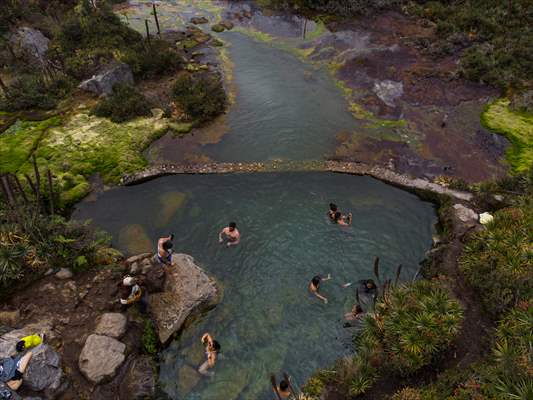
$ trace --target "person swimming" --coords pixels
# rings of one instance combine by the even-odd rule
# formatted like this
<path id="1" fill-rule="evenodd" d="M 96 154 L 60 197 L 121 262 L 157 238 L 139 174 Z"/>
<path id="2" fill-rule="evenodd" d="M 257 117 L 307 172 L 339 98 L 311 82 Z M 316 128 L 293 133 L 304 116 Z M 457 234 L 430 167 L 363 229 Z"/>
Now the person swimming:
<path id="1" fill-rule="evenodd" d="M 363 317 L 364 313 L 363 309 L 362 308 L 359 304 L 355 304 L 350 312 L 345 314 L 344 318 L 348 321 L 352 322 L 357 320 Z"/>
<path id="2" fill-rule="evenodd" d="M 223 229 L 222 230 L 219 234 L 219 243 L 223 243 L 224 241 L 224 236 L 227 241 L 226 245 L 229 247 L 232 246 L 238 245 L 240 242 L 240 232 L 237 230 L 235 222 L 230 222 L 228 226 Z"/>
<path id="3" fill-rule="evenodd" d="M 319 288 L 322 281 L 325 281 L 331 279 L 331 277 L 329 273 L 327 278 L 322 278 L 322 277 L 318 275 L 314 276 L 308 286 L 308 290 L 313 294 L 320 299 L 326 304 L 328 303 L 328 299 L 324 296 L 319 293 Z"/>
<path id="4" fill-rule="evenodd" d="M 203 375 L 207 376 L 211 376 L 215 373 L 208 370 L 214 368 L 221 348 L 220 344 L 215 340 L 213 338 L 209 333 L 205 333 L 202 337 L 201 340 L 204 345 L 206 345 L 205 352 L 206 352 L 207 360 L 199 367 L 198 372 Z"/>
<path id="5" fill-rule="evenodd" d="M 348 213 L 347 215 L 343 215 L 340 211 L 338 211 L 334 213 L 333 222 L 339 225 L 343 226 L 347 226 L 351 225 L 352 221 L 352 213 Z"/>
<path id="6" fill-rule="evenodd" d="M 337 210 L 337 205 L 333 203 L 330 203 L 329 205 L 328 216 L 330 219 L 330 220 L 334 221 L 334 218 L 336 213 L 338 209 Z"/>

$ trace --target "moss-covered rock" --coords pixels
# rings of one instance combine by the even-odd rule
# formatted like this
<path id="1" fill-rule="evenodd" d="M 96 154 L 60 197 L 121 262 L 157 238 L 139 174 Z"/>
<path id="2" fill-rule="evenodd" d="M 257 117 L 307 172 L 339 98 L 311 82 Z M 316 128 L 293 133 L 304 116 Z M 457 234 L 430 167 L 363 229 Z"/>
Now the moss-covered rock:
<path id="1" fill-rule="evenodd" d="M 482 115 L 481 120 L 484 126 L 505 136 L 513 144 L 507 151 L 506 157 L 515 172 L 523 173 L 528 171 L 533 166 L 533 115 L 523 112 L 512 111 L 509 106 L 511 101 L 505 99 L 501 99 L 488 106 Z"/>
<path id="2" fill-rule="evenodd" d="M 221 24 L 216 24 L 211 27 L 212 32 L 213 31 L 219 33 L 224 31 L 225 29 L 225 27 Z"/>

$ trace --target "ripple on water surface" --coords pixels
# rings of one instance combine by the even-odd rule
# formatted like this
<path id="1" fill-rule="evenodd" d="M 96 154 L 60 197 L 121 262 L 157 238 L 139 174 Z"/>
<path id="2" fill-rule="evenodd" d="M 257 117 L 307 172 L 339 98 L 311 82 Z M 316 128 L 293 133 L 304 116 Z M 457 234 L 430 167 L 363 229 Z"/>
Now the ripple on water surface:
<path id="1" fill-rule="evenodd" d="M 354 287 L 343 289 L 340 284 L 371 277 L 373 256 L 380 255 L 383 273 L 392 276 L 397 265 L 404 264 L 403 279 L 412 278 L 431 243 L 432 227 L 436 220 L 433 206 L 408 193 L 370 178 L 326 173 L 296 173 L 202 176 L 171 176 L 137 186 L 113 189 L 101 195 L 98 201 L 79 204 L 75 218 L 89 218 L 116 237 L 125 226 L 132 225 L 155 242 L 161 234 L 176 233 L 175 250 L 192 255 L 223 287 L 224 299 L 216 308 L 195 321 L 162 355 L 160 378 L 162 387 L 174 399 L 271 399 L 268 373 L 286 370 L 300 383 L 317 369 L 328 366 L 337 358 L 350 351 L 350 331 L 342 327 L 341 317 L 354 302 Z M 213 378 L 200 378 L 195 370 L 205 358 L 199 337 L 209 330 L 223 346 Z M 231 220 L 235 220 L 242 234 L 242 244 L 228 250 L 218 244 L 217 232 Z M 325 217 L 329 201 L 335 201 L 342 210 L 353 212 L 354 224 L 348 229 L 333 225 Z M 332 273 L 333 279 L 323 284 L 322 293 L 330 299 L 326 306 L 307 294 L 306 285 L 316 273 Z M 160 202 L 172 199 L 172 206 L 164 207 Z M 129 248 L 127 243 L 118 242 L 124 251 Z"/>

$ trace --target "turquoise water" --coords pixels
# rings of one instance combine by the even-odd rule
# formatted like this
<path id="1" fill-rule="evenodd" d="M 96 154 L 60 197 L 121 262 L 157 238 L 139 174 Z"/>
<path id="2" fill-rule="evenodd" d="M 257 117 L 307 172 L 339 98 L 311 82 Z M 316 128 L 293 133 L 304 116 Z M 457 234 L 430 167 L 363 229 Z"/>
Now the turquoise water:
<path id="1" fill-rule="evenodd" d="M 217 279 L 224 291 L 223 300 L 216 308 L 197 319 L 161 355 L 160 384 L 172 399 L 271 399 L 268 378 L 270 372 L 288 371 L 300 384 L 315 371 L 332 363 L 339 357 L 351 351 L 351 330 L 342 327 L 342 315 L 349 310 L 354 300 L 354 288 L 341 288 L 342 283 L 372 277 L 373 256 L 380 256 L 383 273 L 392 277 L 398 264 L 404 264 L 402 279 L 412 279 L 425 252 L 431 245 L 432 228 L 436 218 L 433 205 L 422 201 L 413 195 L 370 178 L 328 173 L 296 173 L 197 176 L 190 175 L 165 177 L 134 187 L 116 188 L 104 193 L 95 201 L 85 201 L 78 206 L 74 218 L 92 218 L 95 225 L 105 229 L 117 239 L 115 245 L 125 251 L 151 247 L 162 234 L 175 233 L 175 250 L 193 255 L 206 271 Z M 213 378 L 200 377 L 194 371 L 203 361 L 203 350 L 199 337 L 206 331 L 211 332 L 223 347 Z M 242 234 L 242 243 L 235 248 L 226 249 L 218 244 L 217 233 L 231 220 L 235 220 Z M 354 225 L 345 229 L 331 224 L 326 217 L 327 206 L 332 200 L 354 216 Z M 332 275 L 333 279 L 323 284 L 322 293 L 329 298 L 329 304 L 324 304 L 307 293 L 307 282 L 318 273 Z"/>

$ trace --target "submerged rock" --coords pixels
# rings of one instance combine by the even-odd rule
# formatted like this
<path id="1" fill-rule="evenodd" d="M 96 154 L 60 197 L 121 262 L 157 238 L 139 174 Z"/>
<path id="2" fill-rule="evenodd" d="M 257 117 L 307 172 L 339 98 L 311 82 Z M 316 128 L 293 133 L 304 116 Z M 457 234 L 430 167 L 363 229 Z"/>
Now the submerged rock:
<path id="1" fill-rule="evenodd" d="M 374 85 L 373 91 L 378 97 L 381 100 L 389 107 L 395 107 L 395 100 L 399 98 L 403 95 L 403 82 L 396 82 L 388 80 L 384 80 L 386 81 L 376 82 Z"/>
<path id="2" fill-rule="evenodd" d="M 172 265 L 167 271 L 163 292 L 150 295 L 149 300 L 150 310 L 156 324 L 160 341 L 164 344 L 175 333 L 179 331 L 188 317 L 205 309 L 215 304 L 218 299 L 218 291 L 214 281 L 197 265 L 191 256 L 184 254 L 175 254 L 172 258 Z"/>
<path id="3" fill-rule="evenodd" d="M 190 366 L 185 364 L 184 366 L 179 369 L 178 374 L 178 389 L 180 396 L 185 397 L 193 390 L 200 380 L 201 376 L 197 371 L 197 370 Z"/>
<path id="4" fill-rule="evenodd" d="M 150 399 L 154 398 L 156 389 L 156 374 L 155 376 L 156 366 L 150 356 L 141 356 L 130 363 L 128 370 L 125 377 L 120 384 L 120 399 L 135 400 Z"/>
<path id="5" fill-rule="evenodd" d="M 100 73 L 87 80 L 84 81 L 78 86 L 83 90 L 99 95 L 103 95 L 107 96 L 113 93 L 113 88 L 115 84 L 122 83 L 133 85 L 134 81 L 131 69 L 127 64 L 121 63 L 116 63 L 108 66 Z"/>
<path id="6" fill-rule="evenodd" d="M 119 233 L 118 240 L 121 247 L 126 249 L 129 254 L 133 254 L 146 253 L 152 251 L 152 243 L 142 226 L 138 224 L 131 224 L 133 225 L 128 225 L 122 228 Z"/>
<path id="7" fill-rule="evenodd" d="M 79 357 L 78 366 L 83 375 L 89 380 L 94 383 L 99 383 L 106 379 L 112 378 L 125 360 L 125 354 L 126 345 L 111 337 L 94 334 L 91 334 L 87 339 Z"/>

